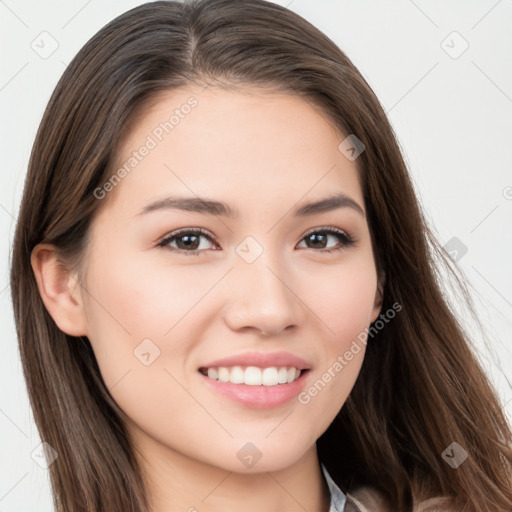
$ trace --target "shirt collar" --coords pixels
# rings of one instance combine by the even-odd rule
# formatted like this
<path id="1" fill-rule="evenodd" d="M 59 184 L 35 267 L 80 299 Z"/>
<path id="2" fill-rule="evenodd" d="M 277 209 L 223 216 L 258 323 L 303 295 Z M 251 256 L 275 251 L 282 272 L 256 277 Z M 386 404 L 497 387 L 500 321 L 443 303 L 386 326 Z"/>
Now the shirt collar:
<path id="1" fill-rule="evenodd" d="M 323 463 L 321 463 L 321 467 L 326 481 L 328 485 L 330 492 L 331 500 L 330 505 L 329 512 L 343 512 L 345 506 L 346 500 L 346 496 L 341 490 L 331 477 Z"/>

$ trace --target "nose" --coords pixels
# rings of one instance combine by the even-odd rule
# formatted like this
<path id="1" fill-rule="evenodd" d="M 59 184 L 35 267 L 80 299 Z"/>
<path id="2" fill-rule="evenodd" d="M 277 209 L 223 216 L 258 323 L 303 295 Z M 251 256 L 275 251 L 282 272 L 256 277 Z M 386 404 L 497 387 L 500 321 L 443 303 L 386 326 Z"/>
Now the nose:
<path id="1" fill-rule="evenodd" d="M 285 330 L 292 330 L 299 325 L 303 317 L 304 311 L 302 302 L 294 292 L 293 278 L 290 270 L 286 270 L 282 265 L 278 266 L 275 261 L 265 257 L 265 252 L 255 261 L 249 264 L 242 260 L 238 261 L 230 276 L 231 284 L 228 288 L 229 295 L 224 313 L 224 319 L 229 328 L 238 332 L 252 332 L 262 335 L 276 335 Z"/>

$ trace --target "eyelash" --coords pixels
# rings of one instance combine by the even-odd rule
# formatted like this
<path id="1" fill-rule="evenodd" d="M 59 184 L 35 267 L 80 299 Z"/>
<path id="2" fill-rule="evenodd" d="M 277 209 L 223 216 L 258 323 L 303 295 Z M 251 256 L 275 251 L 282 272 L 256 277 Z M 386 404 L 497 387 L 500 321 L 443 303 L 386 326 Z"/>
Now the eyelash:
<path id="1" fill-rule="evenodd" d="M 170 248 L 168 244 L 184 235 L 201 235 L 208 239 L 210 242 L 215 243 L 214 238 L 206 231 L 200 228 L 184 228 L 171 233 L 163 239 L 157 244 L 157 247 L 162 248 L 167 248 L 175 252 L 179 252 L 188 256 L 196 256 L 205 250 L 197 250 L 187 251 L 182 249 Z M 326 249 L 321 249 L 315 252 L 330 253 L 342 250 L 352 246 L 355 242 L 351 235 L 347 234 L 346 232 L 334 227 L 320 227 L 309 231 L 302 237 L 301 241 L 311 235 L 320 233 L 334 235 L 341 241 L 341 245 Z M 310 250 L 315 248 L 306 248 Z"/>

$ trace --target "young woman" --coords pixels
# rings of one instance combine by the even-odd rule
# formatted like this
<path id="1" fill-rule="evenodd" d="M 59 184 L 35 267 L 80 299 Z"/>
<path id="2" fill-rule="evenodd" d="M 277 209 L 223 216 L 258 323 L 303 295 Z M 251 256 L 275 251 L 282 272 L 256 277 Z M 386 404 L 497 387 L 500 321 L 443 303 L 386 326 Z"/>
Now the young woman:
<path id="1" fill-rule="evenodd" d="M 153 2 L 130 10 L 99 31 L 82 49 L 64 73 L 48 105 L 33 147 L 14 242 L 11 279 L 14 309 L 24 371 L 36 423 L 46 447 L 56 511 L 167 511 L 423 511 L 508 512 L 512 509 L 511 432 L 496 397 L 438 283 L 438 264 L 454 271 L 425 223 L 392 129 L 374 93 L 344 53 L 323 34 L 290 10 L 259 0 L 203 0 L 191 2 Z"/>

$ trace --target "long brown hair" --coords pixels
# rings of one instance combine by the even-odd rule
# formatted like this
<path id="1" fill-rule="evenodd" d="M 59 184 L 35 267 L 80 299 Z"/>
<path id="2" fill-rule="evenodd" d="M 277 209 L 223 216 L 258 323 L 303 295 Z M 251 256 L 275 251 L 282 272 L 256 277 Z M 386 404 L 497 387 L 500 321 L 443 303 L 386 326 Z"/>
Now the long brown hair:
<path id="1" fill-rule="evenodd" d="M 144 511 L 148 506 L 143 480 L 123 423 L 123 414 L 106 388 L 87 337 L 72 337 L 60 331 L 43 304 L 30 263 L 31 250 L 39 243 L 54 244 L 67 268 L 81 268 L 92 216 L 101 203 L 93 193 L 113 174 L 116 151 L 136 112 L 162 92 L 192 83 L 238 88 L 253 84 L 298 95 L 322 110 L 344 135 L 353 134 L 366 146 L 358 161 L 372 242 L 379 270 L 385 274 L 382 311 L 388 310 L 396 301 L 404 308 L 387 326 L 369 339 L 364 363 L 351 394 L 331 425 L 317 442 L 319 455 L 333 478 L 346 493 L 367 485 L 383 494 L 393 511 L 408 511 L 421 500 L 436 497 L 452 498 L 451 511 L 508 512 L 512 509 L 512 434 L 496 395 L 472 351 L 470 341 L 444 297 L 438 278 L 439 268 L 447 268 L 458 280 L 457 271 L 436 241 L 423 216 L 391 126 L 375 94 L 345 54 L 325 35 L 292 11 L 262 0 L 202 0 L 183 2 L 151 2 L 132 9 L 102 28 L 80 51 L 63 74 L 49 102 L 33 146 L 14 240 L 11 275 L 12 298 L 23 368 L 34 417 L 42 439 L 56 450 L 59 458 L 49 467 L 56 512 Z M 464 448 L 469 457 L 455 470 L 440 456 L 454 441 Z"/>

